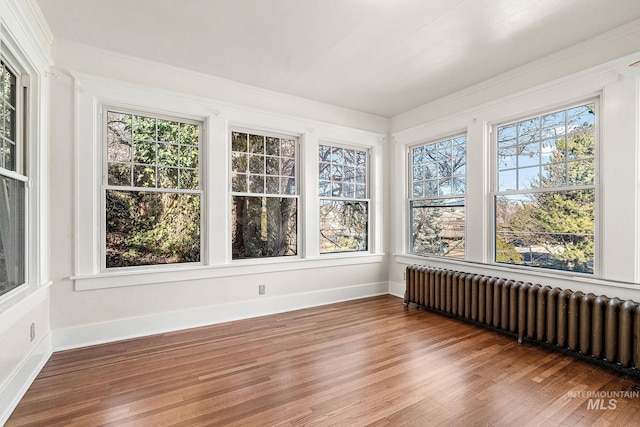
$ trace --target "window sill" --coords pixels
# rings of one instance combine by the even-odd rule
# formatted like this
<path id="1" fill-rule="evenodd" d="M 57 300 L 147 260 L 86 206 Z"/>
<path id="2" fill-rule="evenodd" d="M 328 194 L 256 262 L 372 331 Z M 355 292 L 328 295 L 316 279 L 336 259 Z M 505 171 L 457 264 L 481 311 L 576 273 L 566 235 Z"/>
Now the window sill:
<path id="1" fill-rule="evenodd" d="M 232 261 L 228 264 L 207 266 L 186 266 L 163 269 L 143 269 L 127 271 L 121 270 L 90 275 L 73 276 L 69 278 L 75 282 L 74 290 L 81 291 L 163 283 L 257 274 L 341 266 L 382 263 L 384 259 L 384 254 L 357 253 L 356 254 L 323 255 L 315 258 L 287 258 Z"/>
<path id="2" fill-rule="evenodd" d="M 53 282 L 48 282 L 41 285 L 23 285 L 4 295 L 0 299 L 0 335 L 9 327 L 32 310 L 39 304 L 47 300 L 48 296 L 48 288 Z"/>
<path id="3" fill-rule="evenodd" d="M 412 264 L 423 264 L 440 268 L 446 268 L 459 270 L 472 269 L 482 274 L 494 275 L 536 283 L 547 284 L 551 286 L 566 286 L 566 282 L 572 282 L 585 284 L 634 290 L 638 290 L 640 284 L 628 282 L 609 280 L 586 274 L 559 271 L 555 272 L 545 271 L 536 271 L 531 268 L 482 263 L 434 256 L 430 257 L 407 254 L 394 254 L 394 261 L 401 264 L 411 265 Z"/>

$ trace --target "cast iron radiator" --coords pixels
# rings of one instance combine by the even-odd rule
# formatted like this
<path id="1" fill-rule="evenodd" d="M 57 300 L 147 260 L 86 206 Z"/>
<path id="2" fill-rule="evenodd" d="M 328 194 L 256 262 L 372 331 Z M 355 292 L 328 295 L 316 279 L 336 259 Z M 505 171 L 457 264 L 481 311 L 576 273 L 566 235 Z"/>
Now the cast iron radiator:
<path id="1" fill-rule="evenodd" d="M 418 307 L 445 314 L 482 325 L 517 337 L 519 344 L 530 341 L 573 354 L 581 358 L 599 362 L 637 376 L 640 372 L 640 305 L 633 301 L 614 298 L 536 284 L 444 269 L 413 265 L 406 268 L 405 304 L 415 303 Z"/>

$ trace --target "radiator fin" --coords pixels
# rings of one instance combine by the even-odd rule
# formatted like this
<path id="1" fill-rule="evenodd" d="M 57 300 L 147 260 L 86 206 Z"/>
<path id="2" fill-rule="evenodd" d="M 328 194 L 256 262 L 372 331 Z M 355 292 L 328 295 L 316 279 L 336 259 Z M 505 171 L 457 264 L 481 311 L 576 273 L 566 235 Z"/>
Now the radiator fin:
<path id="1" fill-rule="evenodd" d="M 420 266 L 408 266 L 406 272 L 405 304 L 414 303 L 420 307 L 447 314 L 515 335 L 520 343 L 526 340 L 541 342 L 565 350 L 569 350 L 586 357 L 637 372 L 640 366 L 640 305 L 632 300 L 626 300 L 565 289 L 458 271 Z"/>

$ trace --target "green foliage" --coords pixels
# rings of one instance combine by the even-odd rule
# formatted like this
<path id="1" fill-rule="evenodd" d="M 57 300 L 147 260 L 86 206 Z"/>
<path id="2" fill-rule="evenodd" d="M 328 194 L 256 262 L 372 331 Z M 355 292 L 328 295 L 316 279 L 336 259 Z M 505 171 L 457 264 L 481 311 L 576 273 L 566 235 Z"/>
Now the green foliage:
<path id="1" fill-rule="evenodd" d="M 515 241 L 524 246 L 528 246 L 531 252 L 543 249 L 547 255 L 537 260 L 530 259 L 528 264 L 571 271 L 590 272 L 594 258 L 595 202 L 595 192 L 591 189 L 568 190 L 562 191 L 547 191 L 531 193 L 526 200 L 521 200 L 507 218 L 498 218 L 498 222 L 505 222 L 506 228 Z M 550 164 L 543 166 L 544 171 L 539 183 L 542 188 L 567 187 L 593 184 L 595 177 L 595 165 L 594 161 L 595 143 L 592 123 L 585 123 L 575 129 L 571 135 L 558 138 L 555 142 Z M 509 254 L 505 260 L 496 259 L 497 262 L 511 262 Z M 506 244 L 497 238 L 497 247 Z M 507 211 L 501 207 L 502 215 Z"/>
<path id="2" fill-rule="evenodd" d="M 449 199 L 447 203 L 452 203 L 452 206 L 434 204 L 430 202 L 417 201 L 411 203 L 412 239 L 412 245 L 411 252 L 426 255 L 438 255 L 452 257 L 464 257 L 465 236 L 464 231 L 464 208 L 460 199 Z"/>
<path id="3" fill-rule="evenodd" d="M 200 258 L 200 196 L 192 194 L 155 193 L 145 192 L 107 190 L 107 267 L 119 267 L 184 262 L 198 262 Z"/>
<path id="4" fill-rule="evenodd" d="M 502 263 L 519 264 L 523 264 L 523 258 L 521 254 L 515 249 L 515 245 L 507 243 L 505 239 L 500 235 L 498 235 L 496 241 L 496 262 Z"/>
<path id="5" fill-rule="evenodd" d="M 171 189 L 198 189 L 199 152 L 198 147 L 199 129 L 197 125 L 110 111 L 107 115 L 107 132 L 108 186 L 137 187 L 139 191 L 117 191 L 109 188 L 106 193 L 106 233 L 107 267 L 121 267 L 167 263 L 198 262 L 200 258 L 200 195 L 196 193 L 173 193 Z M 147 188 L 167 188 L 169 192 L 143 191 Z"/>
<path id="6" fill-rule="evenodd" d="M 269 197 L 233 196 L 233 216 L 234 220 L 232 228 L 232 259 L 272 257 L 293 255 L 297 254 L 297 199 L 284 197 Z"/>
<path id="7" fill-rule="evenodd" d="M 323 199 L 320 204 L 320 238 L 321 236 L 320 249 L 321 253 L 352 251 L 362 251 L 367 250 L 368 244 L 368 203 L 364 201 L 351 201 Z"/>

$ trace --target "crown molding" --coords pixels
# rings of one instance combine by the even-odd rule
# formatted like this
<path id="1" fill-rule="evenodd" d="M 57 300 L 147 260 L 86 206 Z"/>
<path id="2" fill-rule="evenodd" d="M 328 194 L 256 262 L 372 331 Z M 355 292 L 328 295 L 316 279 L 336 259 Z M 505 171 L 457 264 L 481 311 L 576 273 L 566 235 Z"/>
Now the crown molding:
<path id="1" fill-rule="evenodd" d="M 586 70 L 593 72 L 604 71 L 621 67 L 628 68 L 629 64 L 640 59 L 640 20 L 635 20 L 625 25 L 548 56 L 524 65 L 468 88 L 454 93 L 390 118 L 390 132 L 394 133 L 403 131 L 419 125 L 453 115 L 465 110 L 541 85 L 573 75 L 579 75 Z"/>
<path id="2" fill-rule="evenodd" d="M 55 39 L 52 46 L 54 58 L 58 67 L 80 73 L 99 75 L 109 78 L 191 94 L 232 104 L 280 113 L 363 130 L 369 132 L 387 134 L 389 119 L 384 117 L 358 111 L 261 88 L 163 63 L 153 61 L 111 51 L 68 40 Z M 153 70 L 153 74 L 149 74 L 149 70 Z"/>
<path id="3" fill-rule="evenodd" d="M 51 45 L 53 41 L 53 34 L 35 0 L 4 0 L 8 10 L 14 23 L 18 25 L 18 29 L 10 25 L 5 25 L 6 29 L 16 38 L 20 40 L 20 46 L 24 48 L 26 41 L 31 50 L 35 54 L 39 64 L 35 64 L 35 69 L 47 68 L 53 65 L 53 60 L 51 54 Z M 2 22 L 7 23 L 8 17 L 4 16 Z M 33 55 L 29 55 L 33 62 Z"/>

